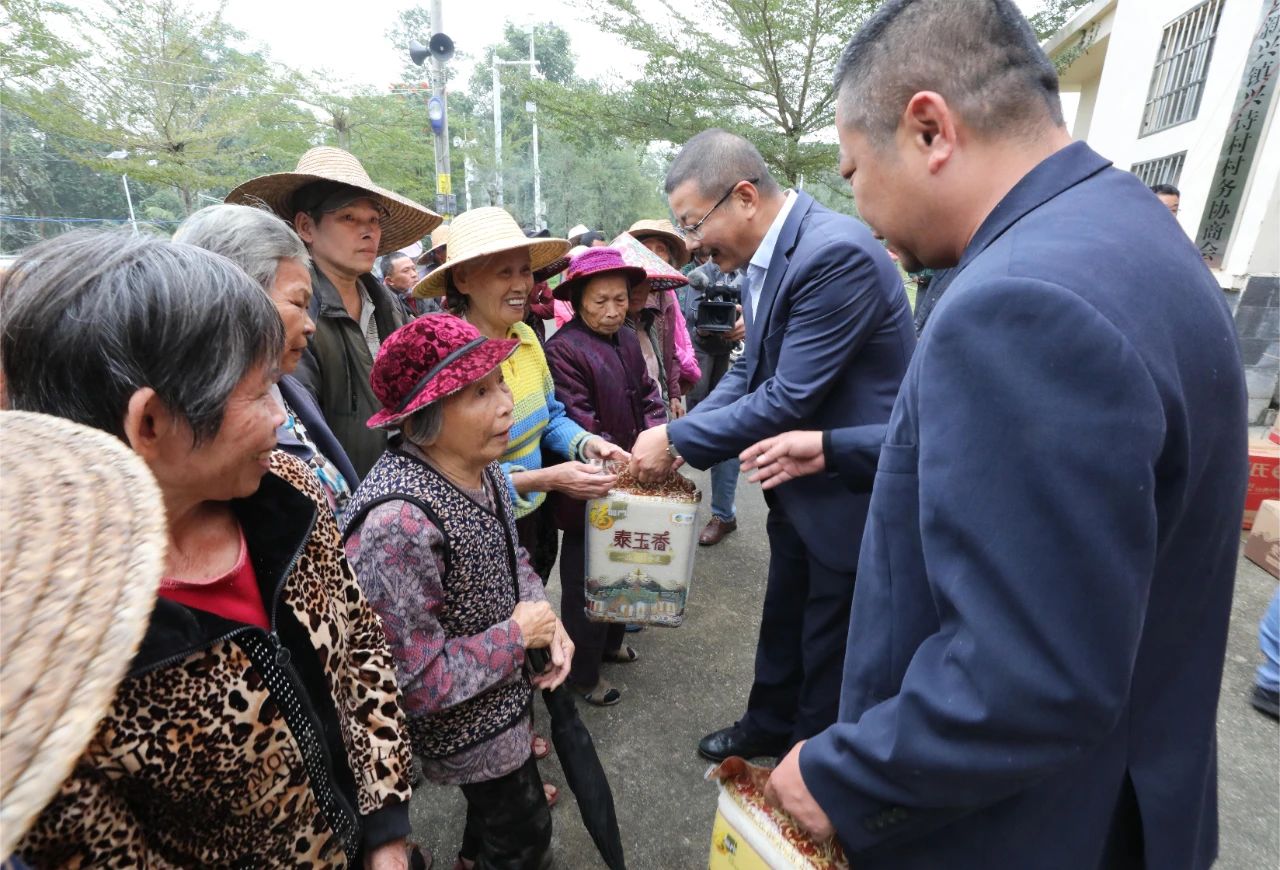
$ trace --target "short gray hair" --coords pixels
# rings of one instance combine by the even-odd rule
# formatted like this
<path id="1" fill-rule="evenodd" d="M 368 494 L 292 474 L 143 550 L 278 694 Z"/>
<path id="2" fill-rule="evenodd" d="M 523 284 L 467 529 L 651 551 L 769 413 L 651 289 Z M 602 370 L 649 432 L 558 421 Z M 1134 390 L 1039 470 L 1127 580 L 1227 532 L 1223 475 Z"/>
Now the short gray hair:
<path id="1" fill-rule="evenodd" d="M 435 400 L 399 422 L 399 429 L 404 438 L 419 448 L 427 447 L 434 442 L 439 435 L 443 425 L 443 409 L 442 400 Z"/>
<path id="2" fill-rule="evenodd" d="M 0 360 L 9 407 L 63 417 L 124 438 L 123 423 L 131 396 L 140 388 L 151 387 L 168 408 L 189 423 L 197 445 L 217 435 L 230 394 L 249 372 L 262 365 L 276 365 L 284 343 L 283 326 L 275 306 L 246 273 L 225 257 L 188 245 L 117 232 L 79 231 L 48 240 L 25 251 L 0 280 Z"/>
<path id="3" fill-rule="evenodd" d="M 921 91 L 938 92 L 966 124 L 980 134 L 1021 135 L 1048 122 L 1061 127 L 1063 123 L 1057 72 L 1039 45 L 1031 27 L 1012 0 L 887 0 L 848 43 L 836 67 L 834 83 L 841 123 L 865 134 L 873 143 L 881 144 L 893 137 L 910 97 Z"/>
<path id="4" fill-rule="evenodd" d="M 664 190 L 669 195 L 687 181 L 694 181 L 701 197 L 718 198 L 740 181 L 753 180 L 757 188 L 768 197 L 779 193 L 780 189 L 756 147 L 743 137 L 718 128 L 712 128 L 698 133 L 687 141 L 671 164 L 665 179 Z"/>
<path id="5" fill-rule="evenodd" d="M 310 265 L 311 259 L 306 246 L 287 223 L 274 214 L 262 208 L 237 204 L 218 204 L 205 207 L 189 216 L 178 228 L 174 235 L 174 241 L 199 247 L 222 255 L 238 265 L 267 291 L 271 291 L 281 259 L 294 259 L 305 267 Z"/>

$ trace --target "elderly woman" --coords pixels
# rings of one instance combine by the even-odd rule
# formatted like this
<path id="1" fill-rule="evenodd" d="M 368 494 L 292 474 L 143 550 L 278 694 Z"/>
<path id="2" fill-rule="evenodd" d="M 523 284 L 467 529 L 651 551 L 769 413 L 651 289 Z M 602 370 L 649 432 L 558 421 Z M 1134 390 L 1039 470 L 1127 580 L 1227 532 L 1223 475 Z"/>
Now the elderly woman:
<path id="1" fill-rule="evenodd" d="M 188 245 L 111 233 L 69 234 L 34 247 L 18 259 L 0 287 L 0 352 L 8 407 L 59 416 L 115 434 L 142 458 L 158 482 L 167 517 L 168 547 L 160 593 L 144 641 L 93 742 L 17 850 L 35 867 L 288 866 L 405 867 L 411 767 L 390 657 L 376 614 L 368 607 L 341 552 L 337 527 L 314 473 L 302 461 L 274 449 L 276 430 L 285 417 L 269 390 L 284 345 L 280 317 L 261 287 L 227 259 Z"/>
<path id="2" fill-rule="evenodd" d="M 271 387 L 271 395 L 286 416 L 277 433 L 277 446 L 307 463 L 316 475 L 334 512 L 340 515 L 358 480 L 347 456 L 328 425 L 313 395 L 293 376 L 316 326 L 308 313 L 312 294 L 310 257 L 304 244 L 284 221 L 268 211 L 244 205 L 216 204 L 193 213 L 178 229 L 173 240 L 218 253 L 233 261 L 264 288 L 280 315 L 285 331 L 285 341 L 279 364 L 280 381 Z"/>
<path id="3" fill-rule="evenodd" d="M 548 852 L 551 830 L 549 807 L 531 750 L 531 687 L 553 688 L 565 680 L 574 647 L 546 600 L 543 586 L 516 540 L 513 502 L 498 459 L 507 451 L 514 420 L 512 396 L 503 379 L 503 362 L 519 349 L 520 341 L 484 337 L 474 326 L 448 314 L 419 318 L 396 332 L 384 344 L 372 371 L 371 386 L 385 408 L 368 421 L 370 426 L 396 429 L 400 435 L 374 466 L 353 497 L 346 529 L 346 553 L 368 598 L 379 613 L 396 663 L 412 744 L 428 780 L 460 786 L 467 802 L 467 821 L 460 858 L 464 866 L 537 868 Z M 526 649 L 549 648 L 551 664 L 546 672 L 530 676 L 524 667 Z"/>
<path id="4" fill-rule="evenodd" d="M 546 352 L 556 386 L 556 392 L 568 415 L 584 428 L 628 450 L 642 430 L 667 421 L 658 385 L 648 374 L 637 336 L 624 326 L 631 292 L 644 293 L 646 274 L 642 268 L 626 266 L 618 250 L 608 247 L 587 249 L 572 259 L 566 279 L 554 290 L 557 296 L 571 301 L 576 316 L 547 341 Z M 565 532 L 561 554 L 562 614 L 577 651 L 568 682 L 588 702 L 602 707 L 618 703 L 622 692 L 599 676 L 601 661 L 628 663 L 637 660 L 637 651 L 623 644 L 625 626 L 594 623 L 585 617 L 584 528 L 584 501 L 555 493 L 553 500 L 557 524 Z"/>
<path id="5" fill-rule="evenodd" d="M 672 420 L 683 415 L 687 409 L 686 399 L 702 377 L 701 365 L 691 342 L 680 298 L 674 290 L 651 293 L 648 305 L 659 312 L 663 320 L 662 333 L 665 353 L 678 362 L 677 394 L 669 399 L 668 406 Z M 687 246 L 670 221 L 665 219 L 639 220 L 629 228 L 628 233 L 673 269 L 680 271 L 689 263 L 690 257 Z"/>

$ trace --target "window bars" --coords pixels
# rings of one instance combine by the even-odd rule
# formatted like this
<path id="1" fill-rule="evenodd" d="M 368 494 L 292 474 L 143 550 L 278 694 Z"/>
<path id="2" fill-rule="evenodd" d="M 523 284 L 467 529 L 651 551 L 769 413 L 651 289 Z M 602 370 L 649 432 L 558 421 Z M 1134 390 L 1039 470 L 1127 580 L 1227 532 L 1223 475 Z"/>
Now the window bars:
<path id="1" fill-rule="evenodd" d="M 1225 0 L 1206 0 L 1167 25 L 1164 29 L 1143 114 L 1139 136 L 1145 136 L 1194 119 L 1198 113 L 1220 19 Z"/>
<path id="2" fill-rule="evenodd" d="M 1159 184 L 1168 184 L 1177 186 L 1186 156 L 1186 150 L 1172 155 L 1133 164 L 1130 171 L 1149 187 Z"/>

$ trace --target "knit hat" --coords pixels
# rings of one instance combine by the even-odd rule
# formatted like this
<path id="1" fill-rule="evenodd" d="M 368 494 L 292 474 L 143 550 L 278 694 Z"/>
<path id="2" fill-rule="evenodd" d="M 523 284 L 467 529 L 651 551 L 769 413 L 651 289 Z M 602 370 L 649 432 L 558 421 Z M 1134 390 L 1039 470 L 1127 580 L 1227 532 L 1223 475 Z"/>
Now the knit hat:
<path id="1" fill-rule="evenodd" d="M 647 238 L 658 238 L 666 242 L 673 258 L 677 269 L 681 268 L 689 262 L 692 258 L 685 241 L 676 231 L 674 225 L 666 218 L 656 220 L 641 220 L 636 222 L 629 228 L 628 233 L 642 242 Z"/>
<path id="2" fill-rule="evenodd" d="M 575 290 L 589 282 L 591 278 L 605 274 L 618 274 L 625 278 L 629 289 L 646 279 L 647 275 L 642 268 L 626 265 L 620 252 L 613 247 L 587 248 L 573 258 L 565 278 L 553 291 L 554 298 L 562 300 L 570 300 Z"/>
<path id="3" fill-rule="evenodd" d="M 553 262 L 568 250 L 569 242 L 563 239 L 547 238 L 527 238 L 512 216 L 500 207 L 483 207 L 470 210 L 456 217 L 450 224 L 445 263 L 428 275 L 414 287 L 413 294 L 420 298 L 443 295 L 446 289 L 448 276 L 458 264 L 479 259 L 494 254 L 523 249 L 529 252 L 531 268 L 535 271 Z"/>
<path id="4" fill-rule="evenodd" d="M 63 419 L 36 413 L 0 411 L 0 469 L 5 485 L 0 507 L 0 757 L 0 856 L 8 857 L 33 820 L 55 794 L 95 732 L 148 626 L 167 551 L 163 496 L 146 465 L 115 436 Z"/>
<path id="5" fill-rule="evenodd" d="M 618 250 L 626 264 L 643 268 L 652 290 L 661 291 L 673 289 L 687 284 L 688 280 L 681 272 L 673 268 L 628 233 L 624 232 L 614 239 L 610 246 Z"/>
<path id="6" fill-rule="evenodd" d="M 233 189 L 226 198 L 227 203 L 254 204 L 260 200 L 291 225 L 297 210 L 295 197 L 301 189 L 317 182 L 329 182 L 356 189 L 375 201 L 386 212 L 381 224 L 381 236 L 377 255 L 381 256 L 416 242 L 442 222 L 442 217 L 426 207 L 373 183 L 356 156 L 337 148 L 321 146 L 309 150 L 301 156 L 293 172 L 267 174 L 250 180 Z M 331 208 L 340 207 L 335 200 L 325 204 Z"/>
<path id="7" fill-rule="evenodd" d="M 394 332 L 383 342 L 371 371 L 370 386 L 384 408 L 366 421 L 369 428 L 391 427 L 433 402 L 451 394 L 484 377 L 513 353 L 521 342 L 513 339 L 490 339 L 483 337 L 475 327 L 462 319 L 448 314 L 435 314 L 417 318 Z"/>

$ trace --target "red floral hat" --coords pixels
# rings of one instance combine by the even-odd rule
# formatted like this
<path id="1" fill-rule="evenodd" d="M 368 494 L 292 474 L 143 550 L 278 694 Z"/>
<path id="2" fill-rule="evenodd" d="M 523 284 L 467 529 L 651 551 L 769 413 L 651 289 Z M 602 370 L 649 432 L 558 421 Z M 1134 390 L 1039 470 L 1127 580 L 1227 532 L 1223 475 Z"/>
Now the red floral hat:
<path id="1" fill-rule="evenodd" d="M 562 300 L 570 300 L 575 289 L 586 284 L 591 278 L 605 274 L 616 273 L 625 278 L 629 289 L 645 279 L 647 275 L 643 268 L 626 264 L 619 250 L 609 247 L 585 248 L 571 260 L 568 270 L 563 280 L 553 291 L 554 298 Z"/>
<path id="2" fill-rule="evenodd" d="M 458 391 L 485 376 L 511 355 L 520 344 L 518 340 L 484 338 L 475 327 L 462 319 L 448 314 L 434 314 L 417 318 L 391 334 L 381 345 L 370 376 L 371 389 L 384 407 L 367 421 L 368 428 L 389 428 L 432 402 Z"/>

